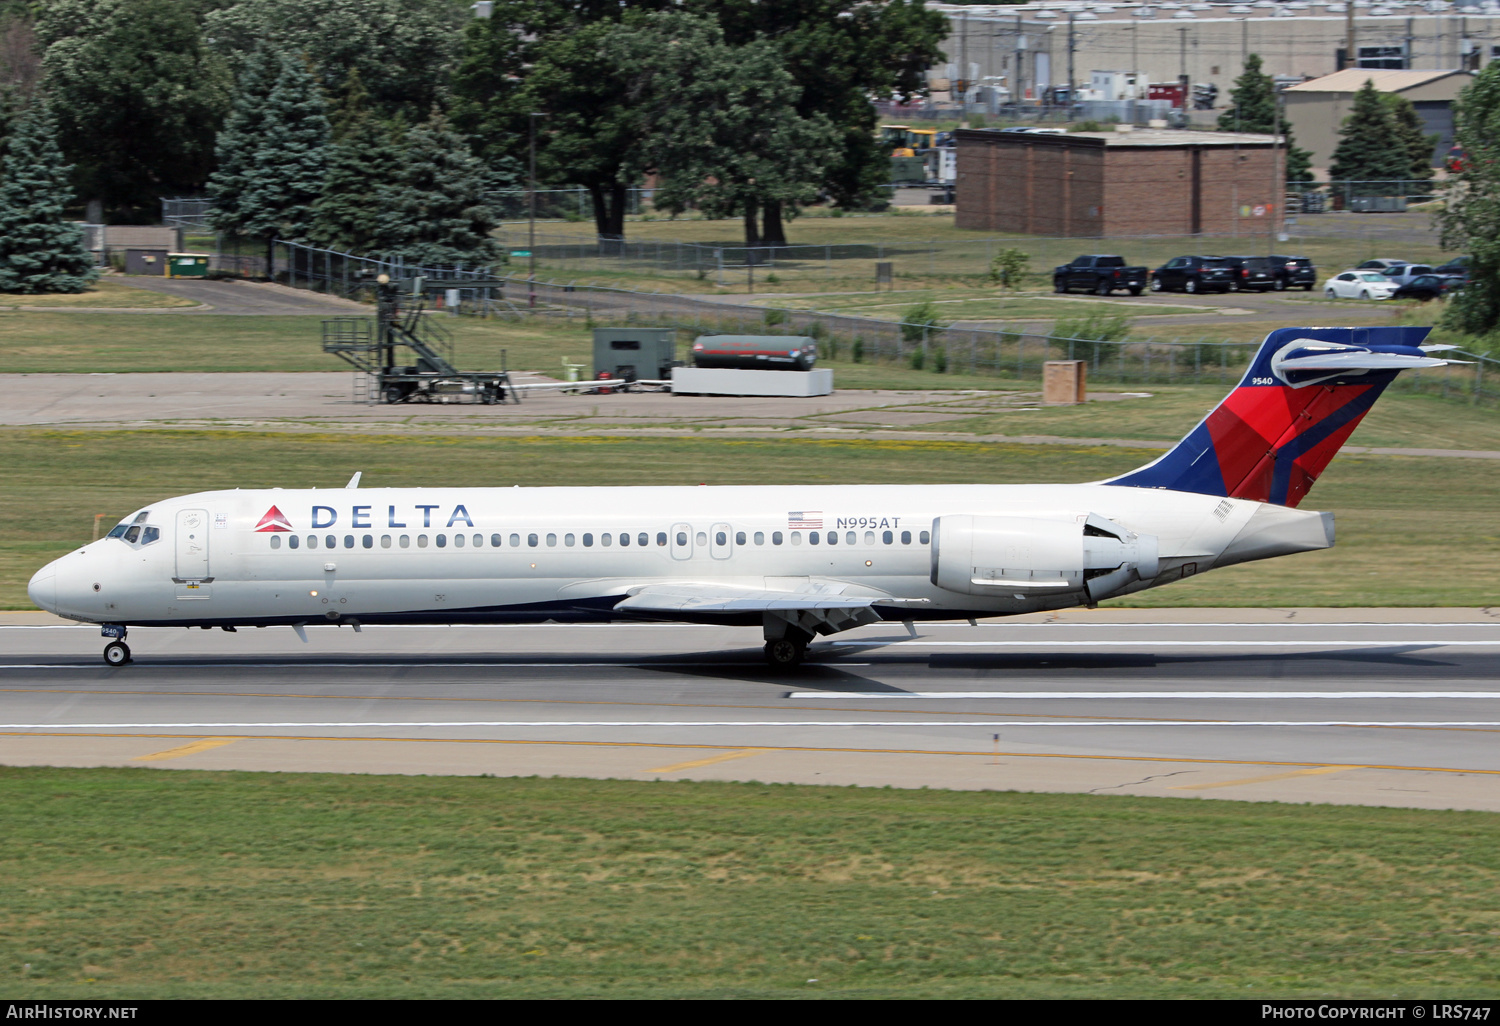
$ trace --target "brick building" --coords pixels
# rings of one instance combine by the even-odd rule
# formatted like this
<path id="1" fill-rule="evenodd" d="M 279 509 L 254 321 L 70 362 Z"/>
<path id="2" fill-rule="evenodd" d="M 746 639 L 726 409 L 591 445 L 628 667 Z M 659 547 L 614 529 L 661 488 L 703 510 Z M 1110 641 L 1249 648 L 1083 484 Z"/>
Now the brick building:
<path id="1" fill-rule="evenodd" d="M 1092 132 L 1046 135 L 985 130 L 957 131 L 956 227 L 1056 237 L 1096 237 L 1142 235 L 1251 234 L 1272 228 L 1267 219 L 1279 218 L 1285 155 L 1270 135 L 1142 129 L 1126 132 Z"/>

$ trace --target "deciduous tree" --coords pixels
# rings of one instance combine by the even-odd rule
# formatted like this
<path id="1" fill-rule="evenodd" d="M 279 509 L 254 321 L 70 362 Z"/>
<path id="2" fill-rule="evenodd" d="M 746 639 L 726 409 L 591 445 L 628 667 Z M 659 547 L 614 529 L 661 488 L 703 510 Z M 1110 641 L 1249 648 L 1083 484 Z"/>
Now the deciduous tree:
<path id="1" fill-rule="evenodd" d="M 1474 335 L 1488 335 L 1500 328 L 1500 62 L 1488 64 L 1464 90 L 1454 105 L 1455 141 L 1465 152 L 1461 168 L 1448 178 L 1445 209 L 1438 216 L 1443 247 L 1469 253 L 1469 284 L 1449 300 L 1444 317 L 1446 325 Z"/>

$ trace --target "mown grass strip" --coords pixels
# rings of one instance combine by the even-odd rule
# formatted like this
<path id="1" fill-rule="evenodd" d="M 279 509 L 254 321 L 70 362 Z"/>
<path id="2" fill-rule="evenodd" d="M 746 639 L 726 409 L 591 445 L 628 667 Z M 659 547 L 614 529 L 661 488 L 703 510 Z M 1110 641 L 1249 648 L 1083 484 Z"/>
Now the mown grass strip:
<path id="1" fill-rule="evenodd" d="M 1483 813 L 986 792 L 911 791 L 701 782 L 300 775 L 104 769 L 0 768 L 0 944 L 11 998 L 107 997 L 888 996 L 925 997 L 1493 997 L 1500 990 L 1497 817 Z"/>

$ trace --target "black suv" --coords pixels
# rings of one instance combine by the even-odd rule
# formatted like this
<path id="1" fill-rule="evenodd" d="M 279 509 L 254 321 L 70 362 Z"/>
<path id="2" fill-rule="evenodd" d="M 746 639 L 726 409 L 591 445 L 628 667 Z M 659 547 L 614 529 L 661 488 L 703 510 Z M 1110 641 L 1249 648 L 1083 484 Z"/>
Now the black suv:
<path id="1" fill-rule="evenodd" d="M 1297 256 L 1272 255 L 1270 259 L 1275 266 L 1277 275 L 1275 289 L 1280 290 L 1295 287 L 1300 287 L 1307 291 L 1313 290 L 1317 283 L 1317 271 L 1310 258 Z"/>
<path id="2" fill-rule="evenodd" d="M 1232 272 L 1224 258 L 1197 256 L 1181 256 L 1172 259 L 1151 273 L 1150 289 L 1154 292 L 1180 290 L 1189 293 L 1208 291 L 1228 292 L 1232 286 Z"/>
<path id="3" fill-rule="evenodd" d="M 1270 290 L 1276 287 L 1276 266 L 1270 257 L 1230 256 L 1222 258 L 1232 271 L 1230 291 Z"/>

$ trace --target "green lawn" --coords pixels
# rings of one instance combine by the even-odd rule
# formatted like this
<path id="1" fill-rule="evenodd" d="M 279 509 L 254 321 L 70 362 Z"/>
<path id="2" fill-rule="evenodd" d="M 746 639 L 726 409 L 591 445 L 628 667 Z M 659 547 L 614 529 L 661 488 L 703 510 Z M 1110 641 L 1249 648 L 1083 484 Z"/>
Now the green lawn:
<path id="1" fill-rule="evenodd" d="M 10 999 L 416 997 L 1392 998 L 1493 999 L 1500 990 L 1497 817 L 1484 813 L 987 792 L 912 791 L 725 783 L 259 774 L 151 770 L 0 768 L 6 827 L 0 834 L 0 940 Z"/>
<path id="2" fill-rule="evenodd" d="M 14 293 L 0 293 L 0 308 L 9 309 L 20 307 L 112 308 L 168 309 L 173 308 L 190 308 L 200 305 L 194 301 L 177 296 L 132 287 L 107 277 L 99 280 L 86 292 L 75 294 L 53 294 L 33 295 Z"/>
<path id="3" fill-rule="evenodd" d="M 338 486 L 359 469 L 367 486 L 640 484 L 640 467 L 650 467 L 653 482 L 667 484 L 831 483 L 1056 482 L 1095 480 L 1142 465 L 1155 455 L 1148 450 L 1061 444 L 1032 446 L 964 442 L 785 439 L 772 441 L 678 438 L 375 436 L 218 431 L 53 431 L 13 429 L 0 431 L 0 463 L 8 471 L 0 511 L 10 529 L 0 536 L 0 608 L 30 608 L 24 585 L 40 565 L 90 538 L 95 513 L 115 518 L 160 498 L 212 488 Z M 1485 606 L 1494 604 L 1500 567 L 1500 461 L 1347 456 L 1337 458 L 1305 504 L 1338 515 L 1339 544 L 1331 550 L 1230 568 L 1136 596 L 1130 604 L 1173 606 Z M 1171 417 L 1195 420 L 1191 396 L 1182 396 Z M 1444 410 L 1466 408 L 1435 403 L 1434 423 Z"/>

